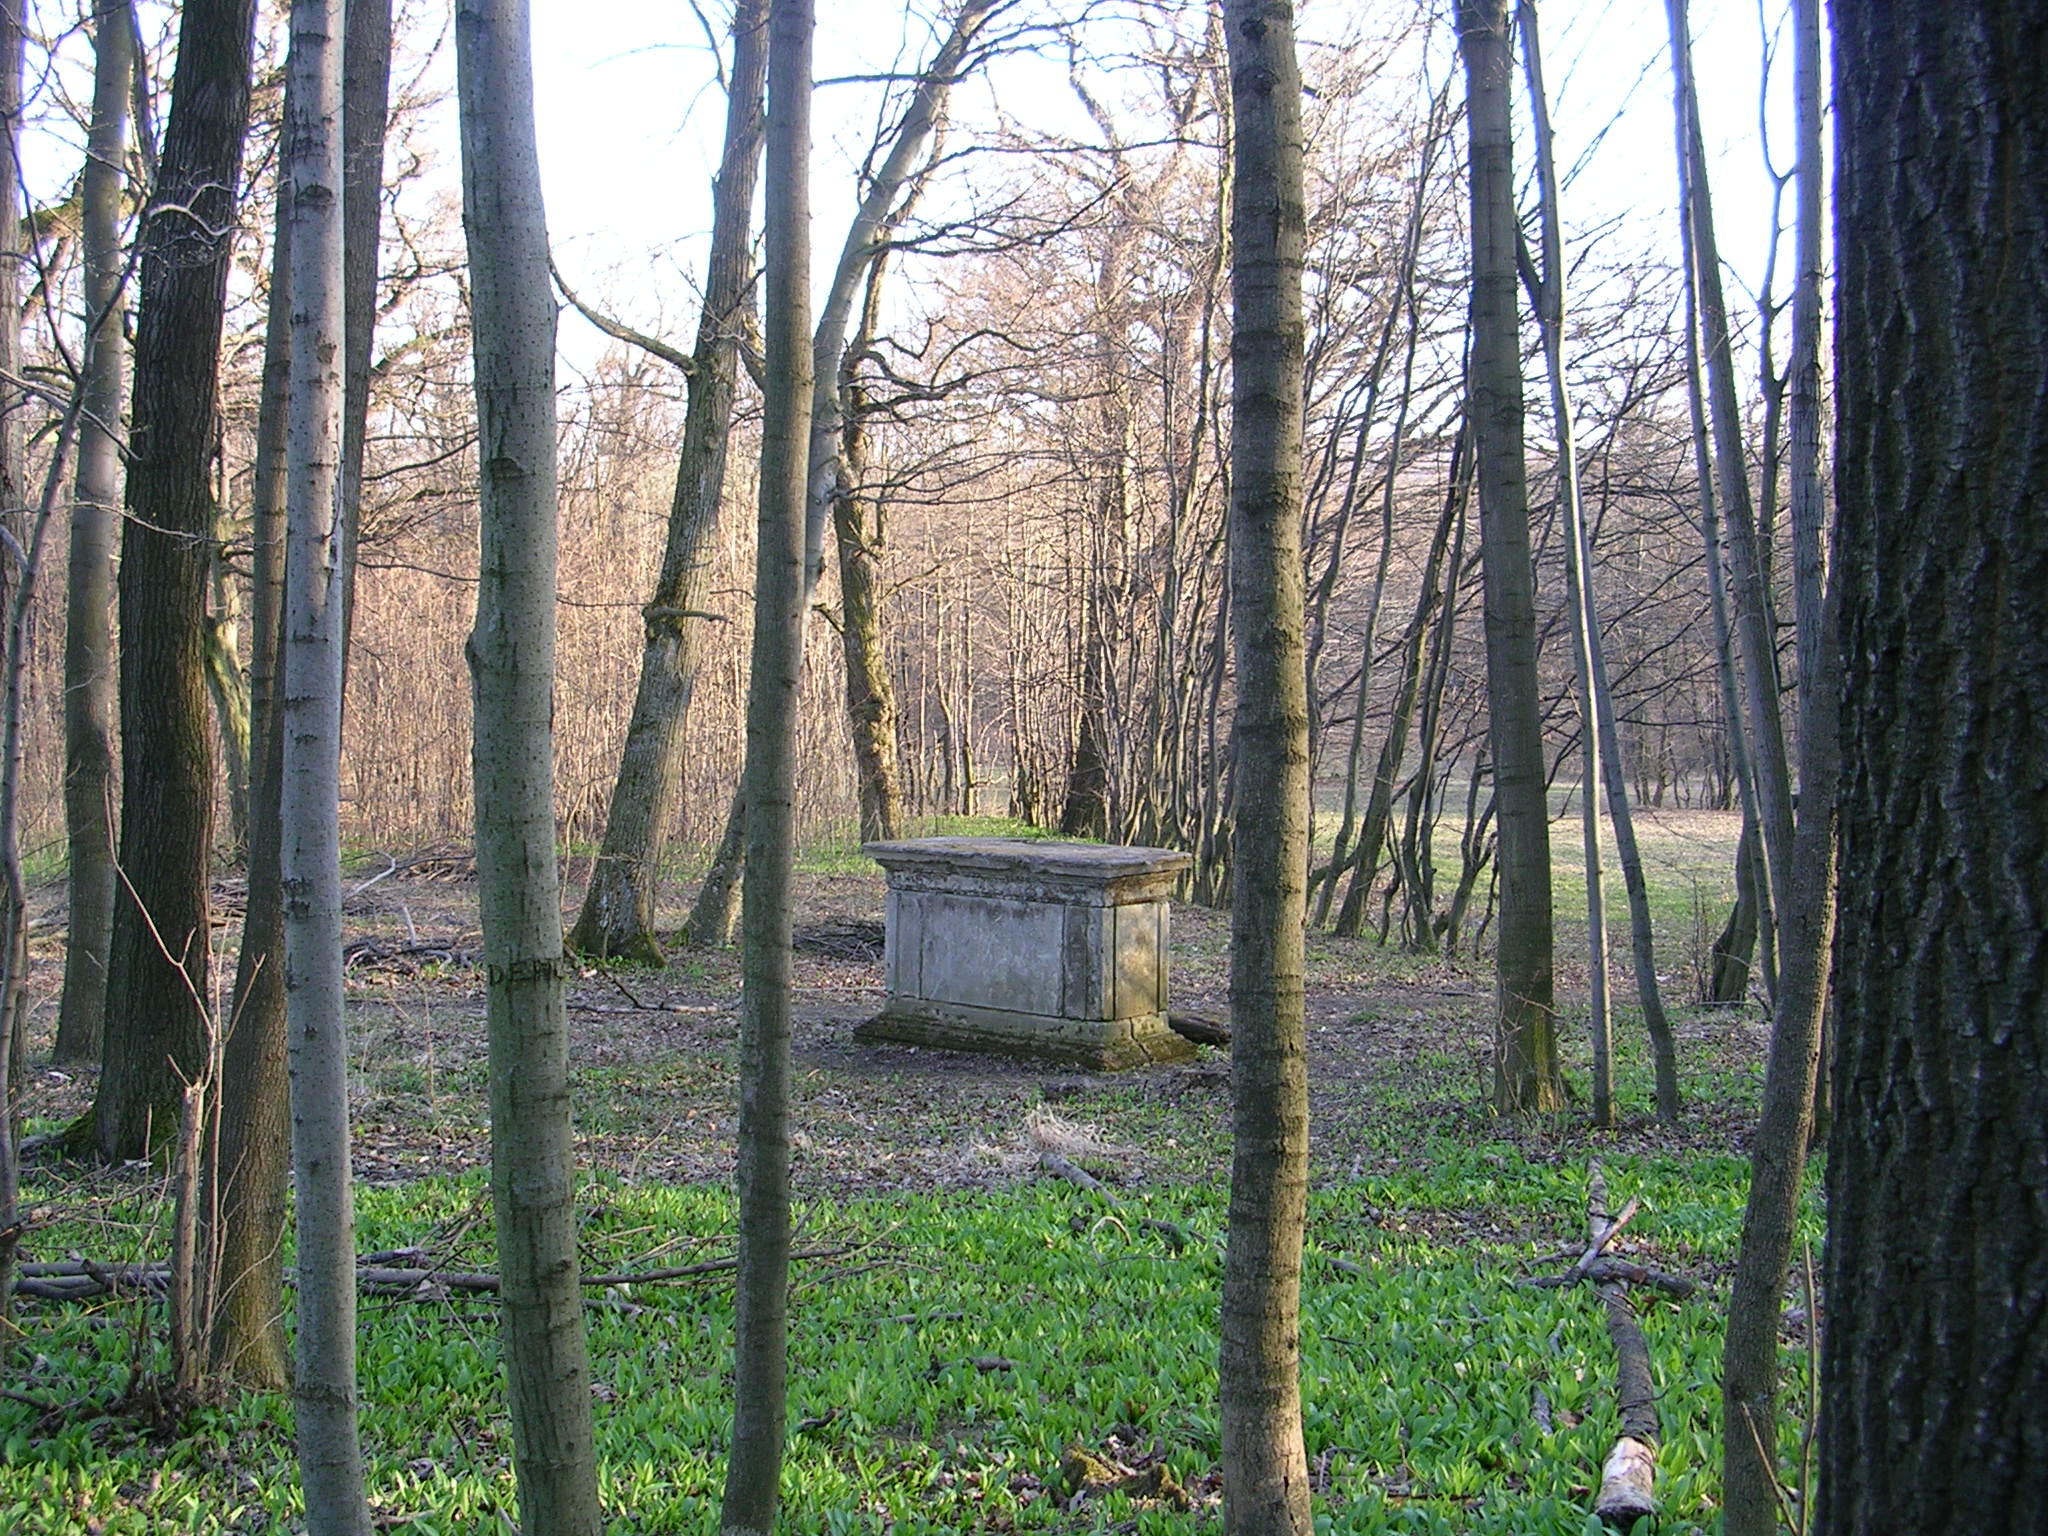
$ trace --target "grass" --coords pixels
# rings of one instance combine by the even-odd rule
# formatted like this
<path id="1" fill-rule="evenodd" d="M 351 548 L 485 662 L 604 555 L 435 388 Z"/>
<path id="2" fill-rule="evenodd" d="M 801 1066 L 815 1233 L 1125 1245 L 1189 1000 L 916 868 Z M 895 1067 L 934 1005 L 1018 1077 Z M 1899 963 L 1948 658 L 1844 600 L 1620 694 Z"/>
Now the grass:
<path id="1" fill-rule="evenodd" d="M 783 1529 L 808 1533 L 1109 1532 L 1170 1536 L 1219 1530 L 1216 1327 L 1227 1204 L 1227 1097 L 1215 1057 L 1174 1073 L 1107 1077 L 842 1061 L 817 1025 L 797 1056 L 801 1246 L 837 1251 L 797 1267 Z M 1575 1116 L 1525 1126 L 1492 1120 L 1481 1107 L 1486 971 L 1312 934 L 1312 1187 L 1301 1328 L 1304 1411 L 1319 1531 L 1579 1536 L 1614 1425 L 1611 1351 L 1592 1295 L 1520 1286 L 1581 1240 L 1588 1162 L 1600 1158 L 1616 1199 L 1640 1195 L 1632 1258 L 1700 1280 L 1693 1299 L 1640 1304 L 1661 1395 L 1660 1532 L 1700 1532 L 1717 1525 L 1720 1319 L 1747 1186 L 1740 1141 L 1758 1100 L 1753 1027 L 1720 1015 L 1679 1015 L 1689 1118 L 1677 1134 L 1648 1122 L 1652 1082 L 1639 1026 L 1625 1008 L 1616 1019 L 1619 1131 L 1594 1132 Z M 160 1304 L 30 1306 L 0 1412 L 0 1528 L 58 1536 L 286 1532 L 301 1528 L 288 1399 L 257 1394 L 157 1415 L 120 1398 L 136 1374 L 165 1368 Z M 619 987 L 597 975 L 582 982 L 575 1092 L 586 1163 L 581 1236 L 587 1270 L 681 1263 L 730 1253 L 734 1211 L 724 1177 L 737 1091 L 730 955 L 629 982 L 668 1014 L 623 1020 Z M 493 1268 L 476 977 L 457 970 L 358 982 L 355 1078 L 361 1249 L 423 1246 L 450 1268 Z M 463 1298 L 366 1301 L 361 1329 L 364 1442 L 379 1520 L 422 1536 L 510 1529 L 516 1517 L 494 1306 Z M 730 1419 L 730 1282 L 722 1276 L 592 1298 L 590 1324 L 603 1500 L 615 1532 L 692 1533 L 714 1528 Z M 168 1244 L 161 1188 L 140 1175 L 33 1166 L 31 1258 L 160 1256 Z M 1126 1180 L 1113 1207 L 1005 1157 L 1028 1110 L 1050 1106 L 1112 1147 L 1097 1171 Z M 1733 829 L 1676 817 L 1645 829 L 1666 952 L 1691 925 L 1689 880 L 1725 866 Z M 1069 1445 L 1168 1468 L 1194 1507 L 1111 1494 L 1069 1507 L 1060 1461 Z M 1175 917 L 1177 987 L 1216 996 L 1227 921 L 1194 911 Z M 811 896 L 877 902 L 870 864 L 845 837 L 805 853 Z M 1558 827 L 1560 957 L 1570 954 L 1576 826 Z M 808 997 L 857 999 L 872 980 L 845 969 L 812 973 Z M 1786 1401 L 1804 1401 L 1806 1358 L 1796 1328 L 1786 1336 Z M 986 818 L 916 829 L 1015 836 L 1015 825 Z M 1585 1043 L 1566 1027 L 1567 1074 L 1584 1084 Z M 1178 1248 L 1142 1217 L 1174 1224 L 1193 1240 Z"/>
<path id="2" fill-rule="evenodd" d="M 1214 1344 L 1226 1191 L 1206 1180 L 1137 1185 L 1110 1211 L 1061 1183 L 1005 1182 L 984 1189 L 807 1201 L 799 1244 L 849 1250 L 799 1267 L 793 1311 L 786 1529 L 808 1531 L 1196 1531 L 1217 1526 L 1213 1507 L 1186 1514 L 1114 1496 L 1070 1512 L 1055 1487 L 1064 1446 L 1144 1446 L 1200 1491 L 1219 1461 Z M 1320 1474 L 1319 1531 L 1577 1533 L 1614 1426 L 1608 1346 L 1591 1296 L 1517 1286 L 1525 1275 L 1558 1269 L 1582 1222 L 1587 1146 L 1509 1134 L 1424 1092 L 1395 1104 L 1373 1138 L 1374 1172 L 1322 1181 L 1312 1193 L 1302 1332 L 1307 1449 Z M 170 1428 L 119 1415 L 52 1425 L 18 1402 L 0 1403 L 0 1529 L 102 1534 L 289 1530 L 298 1514 L 285 1401 L 259 1395 L 195 1411 Z M 511 1517 L 514 1494 L 491 1308 L 455 1301 L 369 1302 L 362 1323 L 363 1428 L 378 1513 L 424 1535 L 488 1529 Z M 730 1411 L 730 1291 L 723 1282 L 638 1288 L 589 1309 L 605 1502 L 617 1531 L 696 1532 L 714 1525 Z M 1717 1479 L 1719 1291 L 1711 1282 L 1694 1301 L 1647 1304 L 1644 1321 L 1664 1399 L 1660 1483 L 1666 1533 L 1709 1528 Z M 1711 1277 L 1731 1260 L 1747 1170 L 1733 1156 L 1603 1148 L 1610 1183 L 1647 1203 L 1633 1230 L 1652 1264 Z M 606 1175 L 585 1189 L 585 1265 L 618 1268 L 660 1248 L 665 1263 L 725 1251 L 735 1214 L 723 1188 L 637 1184 Z M 27 1393 L 62 1401 L 111 1397 L 127 1378 L 138 1342 L 137 1302 L 38 1310 L 29 1317 Z M 489 1192 L 474 1173 L 361 1192 L 362 1247 L 429 1245 L 453 1267 L 490 1265 Z M 133 1184 L 104 1195 L 137 1252 L 145 1245 L 148 1192 Z M 39 1232 L 39 1251 L 90 1241 L 104 1254 L 110 1224 Z M 1174 1222 L 1197 1239 L 1177 1253 L 1138 1216 Z M 1140 1131 L 1110 1095 L 1096 1102 L 1117 1135 Z M 1792 1397 L 1802 1391 L 1803 1357 L 1788 1352 Z"/>

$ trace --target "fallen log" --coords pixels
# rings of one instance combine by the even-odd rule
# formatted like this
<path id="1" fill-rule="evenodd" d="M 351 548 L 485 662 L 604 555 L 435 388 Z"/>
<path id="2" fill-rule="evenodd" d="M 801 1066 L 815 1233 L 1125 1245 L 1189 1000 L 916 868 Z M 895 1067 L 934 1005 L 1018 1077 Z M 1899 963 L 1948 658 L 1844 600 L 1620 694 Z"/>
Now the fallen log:
<path id="1" fill-rule="evenodd" d="M 1226 1048 L 1231 1044 L 1231 1028 L 1228 1020 L 1205 1014 L 1170 1011 L 1167 1021 L 1172 1031 L 1194 1043 Z"/>
<path id="2" fill-rule="evenodd" d="M 1617 1396 L 1621 1433 L 1605 1460 L 1594 1512 L 1601 1520 L 1627 1533 L 1640 1520 L 1654 1515 L 1655 1452 L 1660 1433 L 1655 1390 L 1646 1341 L 1624 1285 L 1617 1279 L 1595 1284 L 1606 1313 L 1607 1327 L 1617 1360 Z M 1600 1254 L 1639 1205 L 1632 1197 L 1621 1219 L 1608 1216 L 1605 1176 L 1597 1160 L 1589 1167 L 1588 1194 L 1589 1250 L 1574 1270 L 1589 1273 Z"/>

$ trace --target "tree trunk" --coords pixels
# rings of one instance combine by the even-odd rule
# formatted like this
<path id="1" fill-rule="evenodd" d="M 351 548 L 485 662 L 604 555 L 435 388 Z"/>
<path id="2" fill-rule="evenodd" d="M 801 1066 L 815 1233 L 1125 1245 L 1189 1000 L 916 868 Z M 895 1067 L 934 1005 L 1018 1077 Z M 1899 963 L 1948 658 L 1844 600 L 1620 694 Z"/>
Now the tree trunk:
<path id="1" fill-rule="evenodd" d="M 1325 924 L 1340 881 L 1354 865 L 1353 889 L 1362 877 L 1368 887 L 1377 868 L 1390 797 L 1379 798 L 1380 782 L 1377 775 L 1370 789 L 1380 811 L 1376 832 L 1369 813 L 1364 829 L 1357 827 L 1357 791 L 1361 774 L 1379 620 L 1394 543 L 1396 493 L 1409 415 L 1413 402 L 1413 378 L 1421 331 L 1416 267 L 1426 226 L 1430 177 L 1439 143 L 1439 125 L 1449 85 L 1434 102 L 1422 160 L 1416 172 L 1405 233 L 1397 303 L 1390 304 L 1373 368 L 1368 403 L 1359 423 L 1358 458 L 1362 458 L 1379 385 L 1380 360 L 1390 342 L 1397 313 L 1406 315 L 1402 380 L 1381 486 L 1379 548 L 1364 618 L 1359 630 L 1360 662 L 1340 819 L 1329 866 L 1311 881 L 1315 923 Z M 1401 740 L 1390 755 L 1397 771 L 1411 720 L 1422 623 L 1420 617 L 1404 638 L 1401 649 L 1405 667 L 1396 685 L 1397 703 L 1382 746 L 1381 767 L 1386 767 L 1397 729 Z M 1425 614 L 1434 590 L 1434 570 L 1441 557 L 1449 511 L 1430 549 L 1431 574 L 1425 577 L 1420 607 Z M 1465 438 L 1461 432 L 1453 446 L 1453 481 L 1464 454 Z M 1338 563 L 1333 554 L 1324 583 L 1334 588 Z M 1355 831 L 1363 833 L 1355 847 L 1351 841 Z M 1315 694 L 1311 664 L 1310 697 Z"/>
<path id="2" fill-rule="evenodd" d="M 282 177 L 251 499 L 253 562 L 252 588 L 250 822 L 247 895 L 231 1017 L 236 1021 L 223 1049 L 218 1146 L 205 1213 L 215 1226 L 207 1250 L 218 1255 L 219 1273 L 210 1339 L 214 1368 L 246 1386 L 277 1390 L 288 1382 L 282 1312 L 282 1249 L 289 1170 L 283 940 L 278 787 L 283 753 L 277 682 L 281 641 L 286 397 L 290 373 L 290 180 Z M 375 299 L 384 124 L 388 115 L 389 7 L 380 0 L 348 5 L 343 48 L 342 127 L 342 260 L 343 354 L 340 463 L 341 635 L 344 704 Z"/>
<path id="3" fill-rule="evenodd" d="M 1658 1119 L 1667 1124 L 1676 1124 L 1682 1110 L 1674 1036 L 1662 1000 L 1655 962 L 1653 929 L 1646 879 L 1635 833 L 1619 733 L 1602 648 L 1596 647 L 1593 654 L 1595 695 L 1598 702 L 1603 764 L 1610 817 L 1613 823 L 1617 860 L 1621 867 L 1630 911 L 1632 957 L 1639 1002 L 1653 1051 Z"/>
<path id="4" fill-rule="evenodd" d="M 239 662 L 239 595 L 221 543 L 222 504 L 217 495 L 214 510 L 214 525 L 208 539 L 209 559 L 207 578 L 210 600 L 206 631 L 206 682 L 216 726 L 224 779 L 220 795 L 228 817 L 228 833 L 221 851 L 228 860 L 242 859 L 248 847 L 249 821 L 251 725 L 249 688 Z"/>
<path id="5" fill-rule="evenodd" d="M 1588 931 L 1589 1025 L 1594 1126 L 1605 1128 L 1614 1125 L 1611 1016 L 1605 890 L 1599 808 L 1602 783 L 1600 628 L 1592 582 L 1592 552 L 1581 497 L 1575 428 L 1565 371 L 1564 330 L 1566 311 L 1558 183 L 1535 9 L 1530 0 L 1518 0 L 1518 14 L 1535 131 L 1542 268 L 1535 304 L 1542 333 L 1558 449 L 1557 496 L 1563 515 L 1567 602 L 1571 626 L 1582 761 L 1580 801 Z"/>
<path id="6" fill-rule="evenodd" d="M 209 1224 L 205 1247 L 220 1260 L 211 1333 L 214 1369 L 249 1387 L 274 1390 L 288 1385 L 287 1346 L 283 1324 L 283 1240 L 290 1162 L 283 895 L 281 880 L 282 679 L 287 481 L 287 404 L 291 387 L 291 177 L 279 178 L 270 298 L 251 488 L 252 585 L 250 834 L 244 919 L 232 1000 L 233 1027 L 223 1045 L 218 1140 L 204 1212 Z"/>
<path id="7" fill-rule="evenodd" d="M 213 806 L 213 765 L 205 681 L 206 575 L 213 508 L 210 482 L 224 297 L 236 225 L 235 197 L 249 112 L 253 0 L 189 0 L 182 12 L 170 116 L 144 229 L 128 480 L 118 585 L 123 788 L 117 901 L 110 950 L 104 1060 L 93 1116 L 97 1149 L 108 1159 L 134 1158 L 176 1126 L 181 1081 L 200 1072 L 209 968 L 208 880 Z"/>
<path id="8" fill-rule="evenodd" d="M 93 111 L 82 190 L 87 345 L 84 416 L 81 422 L 70 533 L 65 652 L 66 808 L 69 918 L 63 991 L 53 1057 L 60 1065 L 95 1061 L 99 1057 L 115 884 L 113 856 L 115 659 L 111 622 L 120 486 L 120 427 L 126 356 L 123 296 L 126 272 L 121 245 L 120 216 L 133 43 L 127 0 L 107 0 L 96 13 Z"/>
<path id="9" fill-rule="evenodd" d="M 885 511 L 879 499 L 862 492 L 866 470 L 864 400 L 857 382 L 845 375 L 839 487 L 832 510 L 841 593 L 840 633 L 845 666 L 845 692 L 857 773 L 861 834 L 864 842 L 898 837 L 902 819 L 894 693 L 885 649 L 880 611 L 884 593 L 880 569 L 885 537 Z M 868 317 L 862 327 L 862 338 L 872 335 L 875 288 L 871 285 Z M 849 360 L 861 349 L 850 349 Z"/>
<path id="10" fill-rule="evenodd" d="M 23 0 L 0 0 L 0 172 L 7 180 L 0 192 L 0 385 L 0 516 L 9 540 L 0 553 L 0 611 L 6 625 L 0 656 L 4 669 L 5 718 L 0 723 L 0 1375 L 9 1373 L 15 1328 L 11 1315 L 14 1255 L 21 1235 L 19 1144 L 21 1121 L 18 1097 L 24 1075 L 28 969 L 27 904 L 19 847 L 19 789 L 23 755 L 22 708 L 27 660 L 27 608 L 19 599 L 32 592 L 37 572 L 26 535 L 21 409 L 27 402 L 14 381 L 20 376 L 19 231 L 19 162 L 26 31 Z"/>
<path id="11" fill-rule="evenodd" d="M 1827 1167 L 1828 1242 L 1818 1531 L 1960 1533 L 2035 1529 L 2048 1497 L 2048 1439 L 2040 1408 L 2048 1355 L 2048 936 L 2040 896 L 2048 887 L 2048 684 L 2048 441 L 2040 416 L 2048 349 L 2048 75 L 2038 6 L 2005 0 L 1961 0 L 1939 8 L 1836 0 L 1834 46 L 1839 284 L 1836 485 L 1845 667 L 1835 1119 Z"/>
<path id="12" fill-rule="evenodd" d="M 1813 1120 L 1835 913 L 1834 892 L 1842 661 L 1821 553 L 1826 535 L 1819 471 L 1819 391 L 1821 144 L 1819 0 L 1794 0 L 1794 56 L 1799 148 L 1799 268 L 1795 283 L 1790 447 L 1791 515 L 1801 571 L 1797 592 L 1801 665 L 1800 793 L 1788 885 L 1782 894 L 1772 1040 L 1724 1348 L 1723 1458 L 1724 1520 L 1729 1536 L 1772 1536 L 1777 1527 L 1776 1412 L 1781 1317 Z"/>
<path id="13" fill-rule="evenodd" d="M 1362 929 L 1366 904 L 1376 883 L 1381 852 L 1387 841 L 1395 794 L 1423 682 L 1424 649 L 1438 605 L 1455 603 L 1456 572 L 1462 552 L 1464 520 L 1469 500 L 1470 472 L 1469 435 L 1461 431 L 1454 441 L 1449 486 L 1428 553 L 1413 615 L 1400 645 L 1401 673 L 1369 791 L 1362 826 L 1353 852 L 1350 883 L 1335 926 L 1338 936 L 1356 936 Z M 1446 564 L 1450 568 L 1449 591 L 1444 590 Z"/>
<path id="14" fill-rule="evenodd" d="M 391 0 L 347 0 L 344 43 L 342 123 L 343 187 L 342 197 L 344 338 L 342 432 L 339 496 L 342 570 L 342 664 L 345 685 L 353 627 L 369 396 L 379 293 L 384 152 L 390 115 L 389 92 L 393 26 Z"/>
<path id="15" fill-rule="evenodd" d="M 965 0 L 940 48 L 918 78 L 913 96 L 865 190 L 842 246 L 811 337 L 812 363 L 806 447 L 807 459 L 803 589 L 800 614 L 807 612 L 822 573 L 824 531 L 842 474 L 838 459 L 842 408 L 838 380 L 847 352 L 855 301 L 873 264 L 886 255 L 890 230 L 903 213 L 898 199 L 922 172 L 919 165 L 971 46 L 993 9 L 996 0 Z M 748 837 L 744 782 L 732 801 L 718 848 L 685 927 L 691 944 L 727 943 L 733 930 L 741 880 L 740 850 Z"/>
<path id="16" fill-rule="evenodd" d="M 296 1221 L 297 1319 L 293 1402 L 307 1523 L 312 1536 L 368 1536 L 370 1528 L 357 1423 L 355 1267 L 339 840 L 342 607 L 340 531 L 336 525 L 342 411 L 342 6 L 339 0 L 293 0 L 282 172 L 291 180 L 290 383 L 287 439 L 286 582 L 279 865 L 282 892 Z"/>
<path id="17" fill-rule="evenodd" d="M 685 925 L 685 942 L 698 947 L 715 947 L 731 944 L 738 917 L 739 895 L 745 846 L 746 798 L 743 784 L 732 793 L 721 835 Z"/>
<path id="18" fill-rule="evenodd" d="M 556 567 L 555 318 L 534 124 L 529 12 L 525 0 L 457 0 L 456 24 L 465 224 L 470 262 L 482 504 L 477 616 L 468 646 L 475 710 L 473 764 L 490 1051 L 492 1188 L 502 1282 L 504 1346 L 522 1527 L 531 1536 L 593 1536 L 600 1530 L 588 1357 L 581 1311 L 552 766 Z"/>
<path id="19" fill-rule="evenodd" d="M 1761 938 L 1766 991 L 1775 992 L 1774 909 L 1760 841 L 1762 822 L 1757 774 L 1745 729 L 1722 549 L 1722 508 L 1716 491 L 1702 352 L 1702 285 L 1698 278 L 1701 255 L 1689 189 L 1694 179 L 1694 108 L 1687 45 L 1673 47 L 1677 161 L 1681 186 L 1680 229 L 1686 276 L 1685 374 L 1711 617 L 1715 641 L 1716 675 L 1728 750 L 1743 817 L 1743 835 L 1736 854 L 1737 902 L 1715 947 L 1708 1001 L 1738 1003 L 1746 993 L 1751 957 Z M 1683 0 L 1671 0 L 1668 9 L 1673 44 L 1686 43 Z M 1740 492 L 1747 502 L 1746 478 Z"/>
<path id="20" fill-rule="evenodd" d="M 1300 85 L 1290 0 L 1228 0 L 1226 17 L 1233 111 L 1232 289 L 1234 302 L 1230 541 L 1237 674 L 1235 859 L 1231 959 L 1233 1118 L 1232 1184 L 1221 1315 L 1220 1386 L 1226 1530 L 1234 1536 L 1305 1536 L 1311 1528 L 1299 1376 L 1299 1289 L 1306 1202 L 1308 1122 L 1303 973 L 1308 804 L 1308 733 L 1301 540 L 1304 335 L 1302 287 L 1306 227 Z"/>
<path id="21" fill-rule="evenodd" d="M 1686 231 L 1688 287 L 1696 305 L 1707 388 L 1707 409 L 1722 530 L 1726 538 L 1735 655 L 1741 669 L 1755 805 L 1762 846 L 1767 910 L 1776 916 L 1782 888 L 1789 883 L 1793 821 L 1790 776 L 1781 717 L 1772 607 L 1750 492 L 1740 410 L 1735 389 L 1731 338 L 1722 284 L 1695 83 L 1692 78 L 1686 0 L 1667 0 L 1679 133 L 1681 216 Z"/>
<path id="22" fill-rule="evenodd" d="M 679 791 L 684 725 L 699 663 L 699 634 L 707 619 L 712 547 L 723 497 L 727 445 L 736 389 L 739 341 L 753 280 L 750 220 L 759 168 L 767 42 L 767 0 L 742 0 L 735 10 L 733 63 L 722 159 L 713 191 L 713 222 L 704 299 L 689 384 L 684 432 L 661 572 L 644 614 L 645 631 L 639 679 L 598 855 L 569 944 L 580 953 L 662 963 L 664 956 L 654 933 L 660 857 Z"/>
<path id="23" fill-rule="evenodd" d="M 1757 874 L 1759 855 L 1755 820 L 1744 816 L 1734 858 L 1735 898 L 1725 923 L 1710 948 L 1705 1002 L 1720 1005 L 1737 1005 L 1745 1000 L 1762 916 Z"/>
<path id="24" fill-rule="evenodd" d="M 1497 1010 L 1493 1100 L 1499 1113 L 1552 1112 L 1564 1106 L 1554 1021 L 1552 907 L 1546 772 L 1541 735 L 1537 645 L 1525 475 L 1515 256 L 1519 228 L 1514 207 L 1510 97 L 1511 68 L 1505 0 L 1459 0 L 1458 26 L 1467 79 L 1473 252 L 1469 386 L 1478 470 L 1490 726 L 1499 822 L 1500 930 L 1496 946 Z"/>
<path id="25" fill-rule="evenodd" d="M 813 14 L 810 0 L 771 0 L 766 185 L 766 375 L 758 522 L 755 617 L 747 719 L 746 848 L 742 933 L 743 1000 L 738 1168 L 740 1223 L 735 1301 L 735 1418 L 720 1520 L 721 1532 L 768 1536 L 775 1524 L 785 1429 L 789 1250 L 789 1125 L 792 898 L 790 884 L 794 859 L 795 727 L 801 679 L 806 571 L 807 486 L 813 469 L 808 160 L 810 144 Z"/>

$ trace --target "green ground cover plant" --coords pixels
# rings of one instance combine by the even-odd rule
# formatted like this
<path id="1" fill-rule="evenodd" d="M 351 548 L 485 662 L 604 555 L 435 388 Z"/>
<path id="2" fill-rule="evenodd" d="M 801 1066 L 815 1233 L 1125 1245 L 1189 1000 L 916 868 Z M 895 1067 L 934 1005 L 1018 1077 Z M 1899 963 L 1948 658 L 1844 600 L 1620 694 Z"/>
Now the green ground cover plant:
<path id="1" fill-rule="evenodd" d="M 880 916 L 880 881 L 833 860 L 807 876 L 800 915 L 795 1168 L 801 1222 L 794 1302 L 786 1530 L 812 1532 L 1196 1532 L 1220 1528 L 1214 1334 L 1227 1196 L 1227 1062 L 1215 1052 L 1184 1066 L 1105 1076 L 949 1053 L 854 1045 L 850 1025 L 879 1003 L 879 960 L 857 941 Z M 1310 952 L 1314 1187 L 1304 1283 L 1303 1376 L 1319 1531 L 1581 1533 L 1615 1424 L 1612 1355 L 1594 1296 L 1521 1283 L 1566 1269 L 1584 1241 L 1587 1167 L 1597 1157 L 1616 1196 L 1645 1202 L 1621 1243 L 1630 1259 L 1698 1282 L 1690 1298 L 1638 1297 L 1661 1396 L 1660 1531 L 1710 1530 L 1717 1520 L 1719 1321 L 1741 1217 L 1761 1033 L 1755 1014 L 1687 1012 L 1680 1021 L 1689 1107 L 1676 1131 L 1655 1124 L 1641 1031 L 1617 1020 L 1620 1129 L 1594 1133 L 1578 1115 L 1516 1126 L 1484 1113 L 1485 970 L 1317 937 Z M 714 1525 L 729 1424 L 731 1165 L 738 987 L 730 956 L 710 952 L 662 973 L 589 971 L 573 989 L 586 1274 L 713 1264 L 694 1277 L 590 1290 L 604 1505 L 617 1532 L 699 1532 Z M 0 1406 L 0 1532 L 291 1532 L 298 1517 L 286 1399 L 259 1395 L 164 1403 L 148 1389 L 167 1364 L 159 1299 L 30 1303 Z M 352 911 L 355 1095 L 361 1251 L 408 1250 L 426 1268 L 485 1272 L 493 1266 L 472 896 L 461 881 L 394 874 Z M 433 1535 L 509 1529 L 514 1501 L 492 1297 L 433 1287 L 364 1298 L 363 1423 L 373 1497 L 385 1528 Z M 158 1174 L 40 1162 L 30 1168 L 31 1260 L 161 1258 L 167 1217 Z M 1175 998 L 1220 1010 L 1228 918 L 1186 907 L 1175 911 Z M 1792 1297 L 1785 1343 L 1789 1402 L 1805 1402 L 1804 1302 Z M 1046 1137 L 1107 1185 L 1097 1194 L 1050 1176 Z M 39 1074 L 37 1113 L 54 1126 L 84 1090 Z M 1078 1451 L 1124 1474 L 1116 1489 L 1090 1481 Z"/>

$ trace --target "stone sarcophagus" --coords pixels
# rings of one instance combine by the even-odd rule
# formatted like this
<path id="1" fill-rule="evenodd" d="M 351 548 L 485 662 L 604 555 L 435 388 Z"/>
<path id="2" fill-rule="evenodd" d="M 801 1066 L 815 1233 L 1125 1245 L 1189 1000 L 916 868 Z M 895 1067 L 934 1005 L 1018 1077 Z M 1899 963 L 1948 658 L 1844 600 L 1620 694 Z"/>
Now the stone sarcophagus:
<path id="1" fill-rule="evenodd" d="M 865 849 L 887 871 L 886 1007 L 856 1030 L 859 1038 L 999 1052 L 1110 1069 L 1184 1058 L 1195 1049 L 1167 1024 L 1169 895 L 1176 876 L 1191 863 L 1188 855 L 1163 849 L 1060 842 L 956 837 L 873 843 Z"/>

